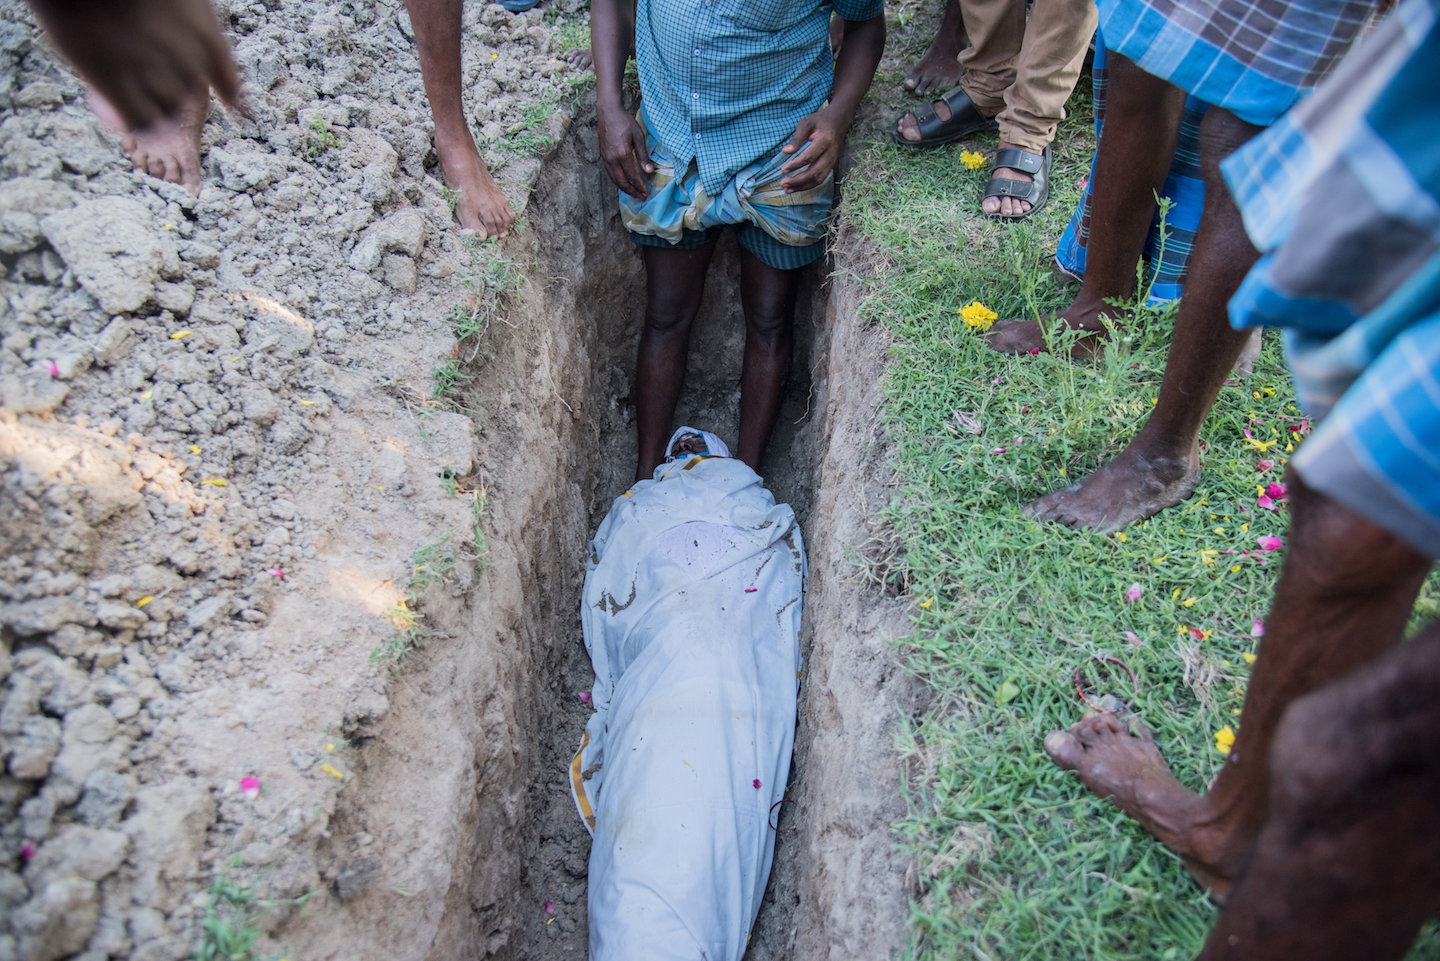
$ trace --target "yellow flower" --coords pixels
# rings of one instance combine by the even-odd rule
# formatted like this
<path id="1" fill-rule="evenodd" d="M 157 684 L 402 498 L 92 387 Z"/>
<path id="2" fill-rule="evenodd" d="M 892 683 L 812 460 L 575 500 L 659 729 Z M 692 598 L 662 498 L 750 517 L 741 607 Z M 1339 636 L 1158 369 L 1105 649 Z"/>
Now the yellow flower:
<path id="1" fill-rule="evenodd" d="M 200 447 L 197 445 L 191 445 L 189 449 L 192 453 L 196 454 L 200 454 L 202 452 Z"/>
<path id="2" fill-rule="evenodd" d="M 138 600 L 136 606 L 142 608 L 154 600 L 154 596 L 146 596 Z"/>
<path id="3" fill-rule="evenodd" d="M 338 770 L 326 762 L 321 768 L 323 771 L 339 779 L 343 779 L 344 775 Z"/>
<path id="4" fill-rule="evenodd" d="M 966 150 L 960 154 L 960 160 L 963 166 L 968 170 L 974 171 L 979 169 L 985 165 L 985 158 L 983 154 Z"/>
<path id="5" fill-rule="evenodd" d="M 1235 740 L 1235 733 L 1228 724 L 1215 733 L 1215 739 L 1216 749 L 1223 754 L 1228 755 L 1230 752 Z"/>
<path id="6" fill-rule="evenodd" d="M 170 339 L 174 339 L 178 340 L 188 336 L 191 332 L 187 330 L 173 333 L 170 335 Z"/>
<path id="7" fill-rule="evenodd" d="M 977 300 L 957 311 L 969 327 L 983 331 L 987 331 L 998 317 L 996 313 L 985 306 Z"/>
<path id="8" fill-rule="evenodd" d="M 1247 664 L 1254 663 L 1258 656 L 1252 653 L 1246 652 L 1242 654 L 1244 659 Z"/>
<path id="9" fill-rule="evenodd" d="M 934 602 L 935 598 L 932 596 L 920 604 L 919 606 L 923 609 L 929 610 Z"/>

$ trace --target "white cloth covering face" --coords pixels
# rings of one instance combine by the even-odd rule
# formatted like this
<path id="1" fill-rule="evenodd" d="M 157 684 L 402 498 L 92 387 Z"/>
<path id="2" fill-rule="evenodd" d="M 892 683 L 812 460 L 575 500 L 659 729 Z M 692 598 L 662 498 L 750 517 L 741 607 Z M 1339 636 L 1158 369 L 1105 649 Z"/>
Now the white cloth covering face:
<path id="1" fill-rule="evenodd" d="M 729 457 L 730 453 L 727 445 L 714 433 L 687 426 L 682 426 L 673 433 L 666 447 L 666 456 L 670 457 L 677 442 L 680 438 L 688 434 L 697 434 L 703 438 L 707 446 L 706 453 L 712 456 Z"/>
<path id="2" fill-rule="evenodd" d="M 656 480 L 642 481 L 616 500 L 592 542 L 584 588 L 583 633 L 596 675 L 591 701 L 595 709 L 569 774 L 577 809 L 594 836 L 587 879 L 591 961 L 740 960 L 763 895 L 773 856 L 770 810 L 784 795 L 793 746 L 800 657 L 798 645 L 805 559 L 800 530 L 788 505 L 777 505 L 757 474 L 736 459 L 698 455 L 669 463 Z"/>

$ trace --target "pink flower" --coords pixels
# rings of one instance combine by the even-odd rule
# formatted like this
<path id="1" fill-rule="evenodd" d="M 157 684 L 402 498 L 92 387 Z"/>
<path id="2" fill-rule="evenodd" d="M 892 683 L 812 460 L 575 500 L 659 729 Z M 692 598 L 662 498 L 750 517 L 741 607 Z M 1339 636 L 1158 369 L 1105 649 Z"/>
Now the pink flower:
<path id="1" fill-rule="evenodd" d="M 758 790 L 762 787 L 762 781 L 758 779 L 754 779 L 752 783 L 753 787 Z"/>
<path id="2" fill-rule="evenodd" d="M 743 592 L 748 593 L 752 593 L 757 591 L 757 588 L 748 588 Z"/>
<path id="3" fill-rule="evenodd" d="M 1258 472 L 1265 472 L 1271 470 L 1275 464 L 1270 460 L 1261 460 L 1257 462 L 1255 470 Z"/>
<path id="4" fill-rule="evenodd" d="M 590 703 L 592 698 L 591 692 L 583 691 L 578 694 L 579 699 L 584 703 Z"/>
<path id="5" fill-rule="evenodd" d="M 1273 510 L 1274 508 L 1272 499 L 1268 496 L 1262 494 L 1257 498 L 1257 503 L 1260 508 Z"/>
<path id="6" fill-rule="evenodd" d="M 265 573 L 269 574 L 270 576 L 283 579 L 287 573 L 283 570 L 278 568 L 266 569 Z"/>
<path id="7" fill-rule="evenodd" d="M 1281 500 L 1287 498 L 1287 485 L 1275 482 L 1271 482 L 1266 489 L 1266 494 L 1275 500 Z"/>
<path id="8" fill-rule="evenodd" d="M 991 449 L 990 454 L 1002 454 L 1006 452 L 1008 448 L 1002 447 Z"/>
<path id="9" fill-rule="evenodd" d="M 52 377 L 60 377 L 60 371 L 56 362 L 52 360 L 48 360 L 46 369 Z"/>
<path id="10" fill-rule="evenodd" d="M 1078 187 L 1078 190 L 1085 191 L 1088 185 L 1088 178 L 1080 180 Z"/>
<path id="11" fill-rule="evenodd" d="M 250 777 L 243 777 L 240 781 L 240 791 L 248 797 L 253 798 L 258 795 L 261 789 L 261 783 L 258 778 Z"/>
<path id="12" fill-rule="evenodd" d="M 997 385 L 1001 383 L 1001 376 L 997 375 L 992 382 L 992 385 Z"/>
<path id="13" fill-rule="evenodd" d="M 1272 551 L 1281 549 L 1283 546 L 1283 541 L 1278 537 L 1272 535 L 1268 535 L 1257 538 L 1257 543 L 1264 551 Z"/>
<path id="14" fill-rule="evenodd" d="M 1134 583 L 1124 592 L 1124 598 L 1127 603 L 1134 603 L 1141 599 L 1143 595 L 1143 589 L 1139 583 Z"/>
<path id="15" fill-rule="evenodd" d="M 1142 642 L 1135 632 L 1131 631 L 1125 631 L 1125 636 L 1128 642 L 1133 646 L 1141 646 Z"/>
<path id="16" fill-rule="evenodd" d="M 1022 406 L 1020 413 L 1024 414 L 1028 413 L 1029 409 L 1028 405 L 1026 406 Z"/>
<path id="17" fill-rule="evenodd" d="M 552 901 L 547 901 L 544 905 L 544 910 L 546 914 L 552 915 L 556 912 Z"/>
<path id="18" fill-rule="evenodd" d="M 1263 637 L 1265 633 L 1265 628 L 1263 622 L 1257 618 L 1253 624 L 1250 632 L 1252 637 Z"/>
<path id="19" fill-rule="evenodd" d="M 1032 348 L 1028 353 L 1032 356 L 1038 355 L 1041 352 L 1039 348 Z"/>
<path id="20" fill-rule="evenodd" d="M 1188 630 L 1191 636 L 1197 640 L 1204 641 L 1207 636 L 1206 632 L 1194 627 L 1190 627 Z"/>
<path id="21" fill-rule="evenodd" d="M 27 841 L 22 847 L 20 852 L 22 857 L 26 860 L 33 858 L 36 852 L 34 844 Z"/>

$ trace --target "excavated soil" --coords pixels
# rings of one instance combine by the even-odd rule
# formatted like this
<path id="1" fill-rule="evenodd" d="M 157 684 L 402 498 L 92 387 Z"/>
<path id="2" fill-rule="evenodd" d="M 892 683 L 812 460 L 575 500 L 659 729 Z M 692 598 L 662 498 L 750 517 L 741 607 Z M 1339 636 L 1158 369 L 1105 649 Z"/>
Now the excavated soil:
<path id="1" fill-rule="evenodd" d="M 499 150 L 532 103 L 553 101 L 563 69 L 540 19 L 467 7 L 466 61 L 476 122 L 493 146 L 486 158 L 525 217 L 497 254 L 517 278 L 486 328 L 457 344 L 448 318 L 483 265 L 453 221 L 438 181 L 409 25 L 398 2 L 228 6 L 225 10 L 260 108 L 254 124 L 216 112 L 206 129 L 207 181 L 199 199 L 129 171 L 83 104 L 81 87 L 44 47 L 15 0 L 0 1 L 0 335 L 0 603 L 0 683 L 0 958 L 189 958 L 199 946 L 217 879 L 266 901 L 233 916 L 261 929 L 256 955 L 298 958 L 583 958 L 587 837 L 571 803 L 564 775 L 589 710 L 577 695 L 592 684 L 577 617 L 587 539 L 634 471 L 632 365 L 644 307 L 642 262 L 618 223 L 614 191 L 598 165 L 592 101 L 570 97 L 543 124 L 551 143 L 540 157 Z M 762 474 L 778 497 L 795 505 L 809 550 L 799 731 L 772 877 L 748 958 L 886 958 L 900 945 L 907 902 L 890 824 L 903 812 L 892 731 L 899 711 L 918 711 L 918 683 L 898 670 L 890 642 L 907 630 L 908 603 L 864 586 L 855 561 L 893 484 L 877 407 L 889 336 L 857 319 L 869 257 L 842 219 L 834 257 L 810 269 L 799 303 L 794 374 Z M 712 266 L 678 419 L 735 439 L 742 332 L 735 241 L 726 237 Z M 420 644 L 397 666 L 370 657 L 413 617 Z M 411 613 L 399 607 L 425 568 L 438 575 Z M 437 401 L 431 371 L 453 363 L 459 383 Z"/>

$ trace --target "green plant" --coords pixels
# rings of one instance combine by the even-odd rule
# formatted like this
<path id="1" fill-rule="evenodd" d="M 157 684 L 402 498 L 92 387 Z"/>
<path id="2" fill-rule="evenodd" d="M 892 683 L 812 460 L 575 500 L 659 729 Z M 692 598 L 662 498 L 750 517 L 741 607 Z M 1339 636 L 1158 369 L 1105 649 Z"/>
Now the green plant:
<path id="1" fill-rule="evenodd" d="M 422 616 L 418 609 L 419 603 L 434 586 L 450 582 L 455 572 L 456 554 L 452 541 L 452 531 L 447 531 L 443 536 L 419 547 L 412 556 L 412 570 L 407 582 L 404 596 L 397 603 L 386 608 L 382 618 L 394 629 L 394 633 L 383 643 L 371 651 L 369 658 L 371 664 L 383 664 L 398 667 L 409 653 L 418 647 L 426 632 L 421 623 Z"/>
<path id="2" fill-rule="evenodd" d="M 212 883 L 205 912 L 201 920 L 201 939 L 196 951 L 196 961 L 257 961 L 253 948 L 261 933 L 255 922 L 255 913 L 287 906 L 302 906 L 319 892 L 313 890 L 293 899 L 259 899 L 250 888 L 240 887 L 221 875 L 216 876 Z M 238 856 L 230 862 L 232 867 L 238 866 Z"/>
<path id="3" fill-rule="evenodd" d="M 445 400 L 453 392 L 464 376 L 458 360 L 451 359 L 433 370 L 434 392 L 435 398 L 439 401 Z"/>
<path id="4" fill-rule="evenodd" d="M 485 332 L 523 284 L 525 276 L 520 264 L 502 255 L 494 241 L 481 241 L 471 238 L 466 245 L 467 264 L 458 272 L 453 285 L 459 295 L 446 318 L 451 324 L 457 340 L 462 341 Z"/>
<path id="5" fill-rule="evenodd" d="M 312 119 L 308 127 L 305 143 L 301 150 L 302 156 L 308 160 L 312 160 L 331 148 L 339 145 L 339 140 L 331 130 L 327 121 L 317 114 Z"/>
<path id="6" fill-rule="evenodd" d="M 442 184 L 440 189 L 442 198 L 447 204 L 452 214 L 455 212 L 460 196 L 460 192 Z"/>

